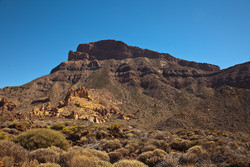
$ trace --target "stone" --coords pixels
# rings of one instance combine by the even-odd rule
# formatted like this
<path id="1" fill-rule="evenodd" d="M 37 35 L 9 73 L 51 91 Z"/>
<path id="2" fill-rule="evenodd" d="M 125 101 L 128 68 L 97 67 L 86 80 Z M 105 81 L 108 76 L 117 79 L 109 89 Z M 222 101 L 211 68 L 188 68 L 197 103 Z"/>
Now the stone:
<path id="1" fill-rule="evenodd" d="M 48 97 L 44 97 L 37 99 L 33 101 L 32 102 L 31 104 L 41 103 L 45 103 L 50 102 L 50 98 Z"/>
<path id="2" fill-rule="evenodd" d="M 16 104 L 8 100 L 7 98 L 3 97 L 4 98 L 0 98 L 0 111 L 4 111 L 2 112 L 8 111 L 12 111 L 17 107 Z"/>

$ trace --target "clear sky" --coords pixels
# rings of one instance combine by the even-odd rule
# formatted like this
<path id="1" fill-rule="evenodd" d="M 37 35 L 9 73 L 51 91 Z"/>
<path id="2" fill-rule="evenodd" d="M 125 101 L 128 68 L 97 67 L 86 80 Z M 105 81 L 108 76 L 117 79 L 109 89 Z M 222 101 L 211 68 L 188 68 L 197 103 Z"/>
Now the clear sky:
<path id="1" fill-rule="evenodd" d="M 61 61 L 67 61 L 68 50 L 75 51 L 79 43 L 87 43 L 105 39 L 113 39 L 123 41 L 129 45 L 136 46 L 170 54 L 178 58 L 192 61 L 203 62 L 219 65 L 222 69 L 237 64 L 245 62 L 250 60 L 250 0 L 77 0 L 0 0 L 0 70 L 1 74 L 0 79 L 0 88 L 7 86 L 16 86 L 21 85 L 41 76 L 49 74 L 51 69 L 58 65 Z"/>

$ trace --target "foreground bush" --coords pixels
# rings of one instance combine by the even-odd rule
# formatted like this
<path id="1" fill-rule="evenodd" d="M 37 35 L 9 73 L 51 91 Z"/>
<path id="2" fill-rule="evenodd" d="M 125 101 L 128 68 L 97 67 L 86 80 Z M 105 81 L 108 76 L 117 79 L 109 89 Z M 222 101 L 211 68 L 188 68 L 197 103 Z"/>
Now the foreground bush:
<path id="1" fill-rule="evenodd" d="M 14 164 L 18 166 L 19 165 L 23 164 L 26 160 L 27 159 L 28 151 L 26 150 L 21 146 L 10 141 L 5 140 L 1 140 L 0 143 L 0 157 L 4 163 L 5 165 L 10 166 L 14 166 Z M 9 165 L 6 164 L 8 163 Z"/>
<path id="2" fill-rule="evenodd" d="M 31 152 L 30 151 L 29 158 L 29 159 L 33 160 L 37 160 L 40 163 L 58 163 L 60 159 L 60 153 L 62 153 L 62 149 L 61 151 L 59 148 L 52 146 L 53 147 L 46 148 L 42 148 L 35 150 Z"/>
<path id="3" fill-rule="evenodd" d="M 49 129 L 34 129 L 25 132 L 19 135 L 15 140 L 18 143 L 27 149 L 32 150 L 34 150 L 40 148 L 46 148 L 51 146 L 55 146 L 65 150 L 67 150 L 69 146 L 68 142 L 65 138 L 60 132 Z"/>
<path id="4" fill-rule="evenodd" d="M 156 164 L 164 159 L 165 155 L 166 155 L 168 154 L 164 151 L 160 149 L 157 149 L 153 151 L 148 151 L 143 153 L 139 155 L 138 160 L 150 166 L 152 166 L 156 165 Z"/>
<path id="5" fill-rule="evenodd" d="M 60 165 L 63 167 L 76 167 L 74 166 L 81 167 L 95 167 L 99 166 L 108 167 L 112 165 L 107 161 L 109 161 L 109 157 L 107 153 L 103 151 L 101 151 L 90 149 L 86 149 L 81 147 L 75 146 L 71 148 L 66 152 L 62 153 L 60 156 Z"/>
<path id="6" fill-rule="evenodd" d="M 113 164 L 113 167 L 146 167 L 148 166 L 139 161 L 135 160 L 121 160 Z"/>

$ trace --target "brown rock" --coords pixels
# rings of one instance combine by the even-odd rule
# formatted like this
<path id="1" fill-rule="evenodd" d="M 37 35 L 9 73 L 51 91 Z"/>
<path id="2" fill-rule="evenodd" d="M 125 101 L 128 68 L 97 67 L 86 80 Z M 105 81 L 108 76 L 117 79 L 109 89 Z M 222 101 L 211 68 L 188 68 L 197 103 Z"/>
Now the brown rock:
<path id="1" fill-rule="evenodd" d="M 153 59 L 160 58 L 173 62 L 177 62 L 178 64 L 182 66 L 186 66 L 199 69 L 206 71 L 219 71 L 220 69 L 218 66 L 204 63 L 199 63 L 178 59 L 166 53 L 160 53 L 146 49 L 142 49 L 137 47 L 130 46 L 121 41 L 109 40 L 103 40 L 101 41 L 84 44 L 80 44 L 77 48 L 77 52 L 73 53 L 75 52 L 70 51 L 68 60 L 82 60 L 84 56 L 80 57 L 82 56 L 77 55 L 77 53 L 87 54 L 92 56 L 93 54 L 98 60 L 109 59 L 123 59 L 139 57 L 145 57 Z"/>
<path id="2" fill-rule="evenodd" d="M 0 98 L 0 111 L 5 111 L 3 112 L 8 111 L 12 111 L 16 108 L 16 104 L 8 100 L 7 98 L 3 97 L 4 98 Z"/>
<path id="3" fill-rule="evenodd" d="M 80 60 L 89 59 L 89 54 L 84 52 L 75 52 L 75 53 L 71 50 L 70 50 L 68 55 L 68 59 L 69 61 L 74 60 Z"/>
<path id="4" fill-rule="evenodd" d="M 32 114 L 36 115 L 40 115 L 40 112 L 39 108 L 35 107 L 34 107 L 32 111 Z"/>
<path id="5" fill-rule="evenodd" d="M 44 97 L 37 99 L 33 101 L 32 102 L 31 104 L 41 103 L 45 103 L 50 102 L 50 98 L 48 97 Z"/>
<path id="6" fill-rule="evenodd" d="M 95 70 L 101 68 L 101 65 L 98 60 L 95 60 L 91 61 L 88 65 L 88 66 L 91 70 Z"/>

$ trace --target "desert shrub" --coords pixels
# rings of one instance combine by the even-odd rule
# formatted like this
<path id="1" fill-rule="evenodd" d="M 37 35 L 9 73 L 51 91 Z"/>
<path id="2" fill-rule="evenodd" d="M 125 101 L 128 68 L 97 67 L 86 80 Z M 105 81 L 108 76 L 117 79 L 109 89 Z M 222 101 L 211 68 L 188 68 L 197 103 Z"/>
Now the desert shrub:
<path id="1" fill-rule="evenodd" d="M 139 155 L 137 159 L 138 160 L 150 166 L 154 166 L 155 165 L 159 162 L 162 161 L 167 154 L 165 151 L 159 149 L 155 149 L 157 150 L 145 152 Z"/>
<path id="2" fill-rule="evenodd" d="M 106 161 L 103 161 L 101 160 L 96 162 L 97 167 L 113 167 L 113 166 L 110 162 Z"/>
<path id="3" fill-rule="evenodd" d="M 156 146 L 157 148 L 167 151 L 170 149 L 169 144 L 164 140 L 158 140 L 152 139 L 154 140 L 150 140 L 149 143 Z"/>
<path id="4" fill-rule="evenodd" d="M 140 147 L 139 143 L 135 141 L 135 142 L 128 143 L 125 147 L 128 151 L 129 150 L 130 153 L 132 153 L 136 151 L 136 150 L 140 148 Z"/>
<path id="5" fill-rule="evenodd" d="M 154 167 L 164 167 L 162 166 L 166 167 L 164 166 L 169 167 L 173 167 L 178 166 L 179 162 L 179 160 L 182 155 L 181 153 L 173 152 L 171 152 L 171 153 L 165 156 L 163 160 L 158 162 Z"/>
<path id="6" fill-rule="evenodd" d="M 129 155 L 129 150 L 128 150 L 124 148 L 120 148 L 112 152 L 109 152 L 108 154 L 110 158 L 110 162 L 113 163 L 114 163 L 124 158 Z"/>
<path id="7" fill-rule="evenodd" d="M 132 133 L 127 133 L 126 136 L 127 138 L 132 139 L 134 136 L 134 134 Z"/>
<path id="8" fill-rule="evenodd" d="M 68 127 L 64 127 L 62 131 L 64 134 L 68 135 L 72 135 L 78 132 L 79 132 L 78 126 L 70 126 Z"/>
<path id="9" fill-rule="evenodd" d="M 21 166 L 24 167 L 37 167 L 39 164 L 40 163 L 36 160 L 30 160 L 32 161 L 27 161 Z"/>
<path id="10" fill-rule="evenodd" d="M 0 132 L 0 140 L 11 140 L 11 138 L 4 132 Z"/>
<path id="11" fill-rule="evenodd" d="M 110 161 L 109 155 L 104 151 L 94 150 L 96 149 L 90 149 L 86 148 L 85 150 L 88 152 L 89 152 L 94 156 L 98 157 L 100 160 L 109 161 Z"/>
<path id="12" fill-rule="evenodd" d="M 129 150 L 125 148 L 120 148 L 114 151 L 121 153 L 123 156 L 124 157 L 129 155 Z"/>
<path id="13" fill-rule="evenodd" d="M 211 151 L 215 149 L 216 145 L 217 144 L 213 141 L 202 140 L 200 141 L 202 146 L 202 147 L 209 151 Z"/>
<path id="14" fill-rule="evenodd" d="M 158 131 L 153 133 L 149 136 L 152 136 L 153 139 L 161 140 L 170 141 L 172 138 L 172 134 L 168 132 L 164 131 Z"/>
<path id="15" fill-rule="evenodd" d="M 105 131 L 103 130 L 99 130 L 101 131 L 97 131 L 96 134 L 96 139 L 100 140 L 101 139 L 107 138 L 109 134 Z"/>
<path id="16" fill-rule="evenodd" d="M 10 141 L 4 140 L 0 140 L 0 158 L 6 163 L 8 161 L 8 162 L 12 162 L 12 159 L 15 164 L 19 165 L 23 164 L 26 160 L 27 159 L 28 151 L 26 150 L 21 146 Z M 9 159 L 7 160 L 5 159 Z"/>
<path id="17" fill-rule="evenodd" d="M 39 164 L 38 167 L 60 167 L 60 165 L 55 163 L 41 163 L 43 164 Z"/>
<path id="18" fill-rule="evenodd" d="M 3 167 L 11 167 L 15 166 L 15 162 L 13 161 L 15 161 L 13 157 L 4 157 L 2 158 L 3 164 L 3 166 L 1 167 L 5 166 Z"/>
<path id="19" fill-rule="evenodd" d="M 42 148 L 32 151 L 29 155 L 29 159 L 35 160 L 34 159 L 38 160 L 39 163 L 55 163 L 59 162 L 60 157 L 60 153 L 63 152 L 58 148 L 48 147 L 50 148 Z"/>
<path id="20" fill-rule="evenodd" d="M 108 127 L 108 130 L 112 130 L 111 131 L 115 129 L 116 128 L 120 128 L 120 124 L 115 123 Z"/>
<path id="21" fill-rule="evenodd" d="M 114 167 L 146 167 L 148 166 L 142 163 L 142 162 L 135 160 L 121 160 L 113 164 Z"/>
<path id="22" fill-rule="evenodd" d="M 31 130 L 24 132 L 18 136 L 15 140 L 18 143 L 27 149 L 32 150 L 40 148 L 46 148 L 51 146 L 55 146 L 65 150 L 67 150 L 69 146 L 68 142 L 65 138 L 60 132 L 49 129 L 34 129 L 32 130 Z"/>
<path id="23" fill-rule="evenodd" d="M 207 157 L 208 155 L 207 151 L 205 150 L 200 146 L 196 145 L 197 146 L 194 146 L 188 149 L 187 153 L 192 153 L 202 156 Z"/>
<path id="24" fill-rule="evenodd" d="M 51 129 L 57 130 L 61 130 L 66 127 L 64 123 L 57 123 L 53 125 L 52 124 Z"/>
<path id="25" fill-rule="evenodd" d="M 8 128 L 3 128 L 2 131 L 8 133 L 8 134 L 19 135 L 21 132 L 16 129 Z"/>
<path id="26" fill-rule="evenodd" d="M 183 155 L 180 160 L 182 163 L 187 164 L 193 164 L 198 163 L 198 160 L 200 164 L 201 161 L 204 161 L 208 159 L 209 155 L 206 150 L 205 150 L 200 146 L 195 146 L 193 147 L 189 149 L 188 149 L 187 153 L 183 154 Z"/>
<path id="27" fill-rule="evenodd" d="M 9 128 L 13 128 L 18 130 L 21 131 L 26 131 L 30 126 L 30 124 L 28 122 L 24 121 L 18 122 L 20 121 L 16 122 L 13 122 L 10 126 L 9 124 Z"/>
<path id="28" fill-rule="evenodd" d="M 105 125 L 93 125 L 85 128 L 89 130 L 98 131 L 103 130 L 107 128 Z"/>
<path id="29" fill-rule="evenodd" d="M 141 152 L 154 151 L 157 147 L 154 145 L 150 144 L 145 146 L 141 149 Z"/>
<path id="30" fill-rule="evenodd" d="M 73 157 L 70 161 L 70 167 L 96 167 L 97 165 L 98 158 L 94 157 L 89 157 L 85 155 L 77 155 Z"/>
<path id="31" fill-rule="evenodd" d="M 191 147 L 197 145 L 197 141 L 194 141 L 186 140 L 179 138 L 174 138 L 172 142 L 170 144 L 171 148 L 177 150 L 181 151 L 185 151 L 189 149 Z"/>
<path id="32" fill-rule="evenodd" d="M 85 161 L 83 160 L 85 156 L 86 161 L 86 164 L 93 165 L 93 162 L 95 162 L 95 164 L 100 161 L 109 161 L 109 157 L 108 154 L 102 151 L 95 150 L 91 149 L 87 149 L 77 146 L 73 146 L 75 147 L 71 147 L 67 152 L 63 152 L 60 156 L 60 162 L 59 164 L 63 167 L 73 167 L 72 163 L 74 164 L 81 163 L 79 162 L 84 163 Z M 77 157 L 81 158 L 78 160 L 75 158 Z M 82 156 L 84 157 L 81 157 Z"/>
<path id="33" fill-rule="evenodd" d="M 119 152 L 114 151 L 109 153 L 108 154 L 110 158 L 110 162 L 113 163 L 114 163 L 122 159 L 123 157 L 123 155 Z"/>
<path id="34" fill-rule="evenodd" d="M 122 147 L 121 143 L 117 141 L 113 140 L 102 140 L 103 142 L 103 150 L 107 151 L 105 152 L 110 152 Z"/>

